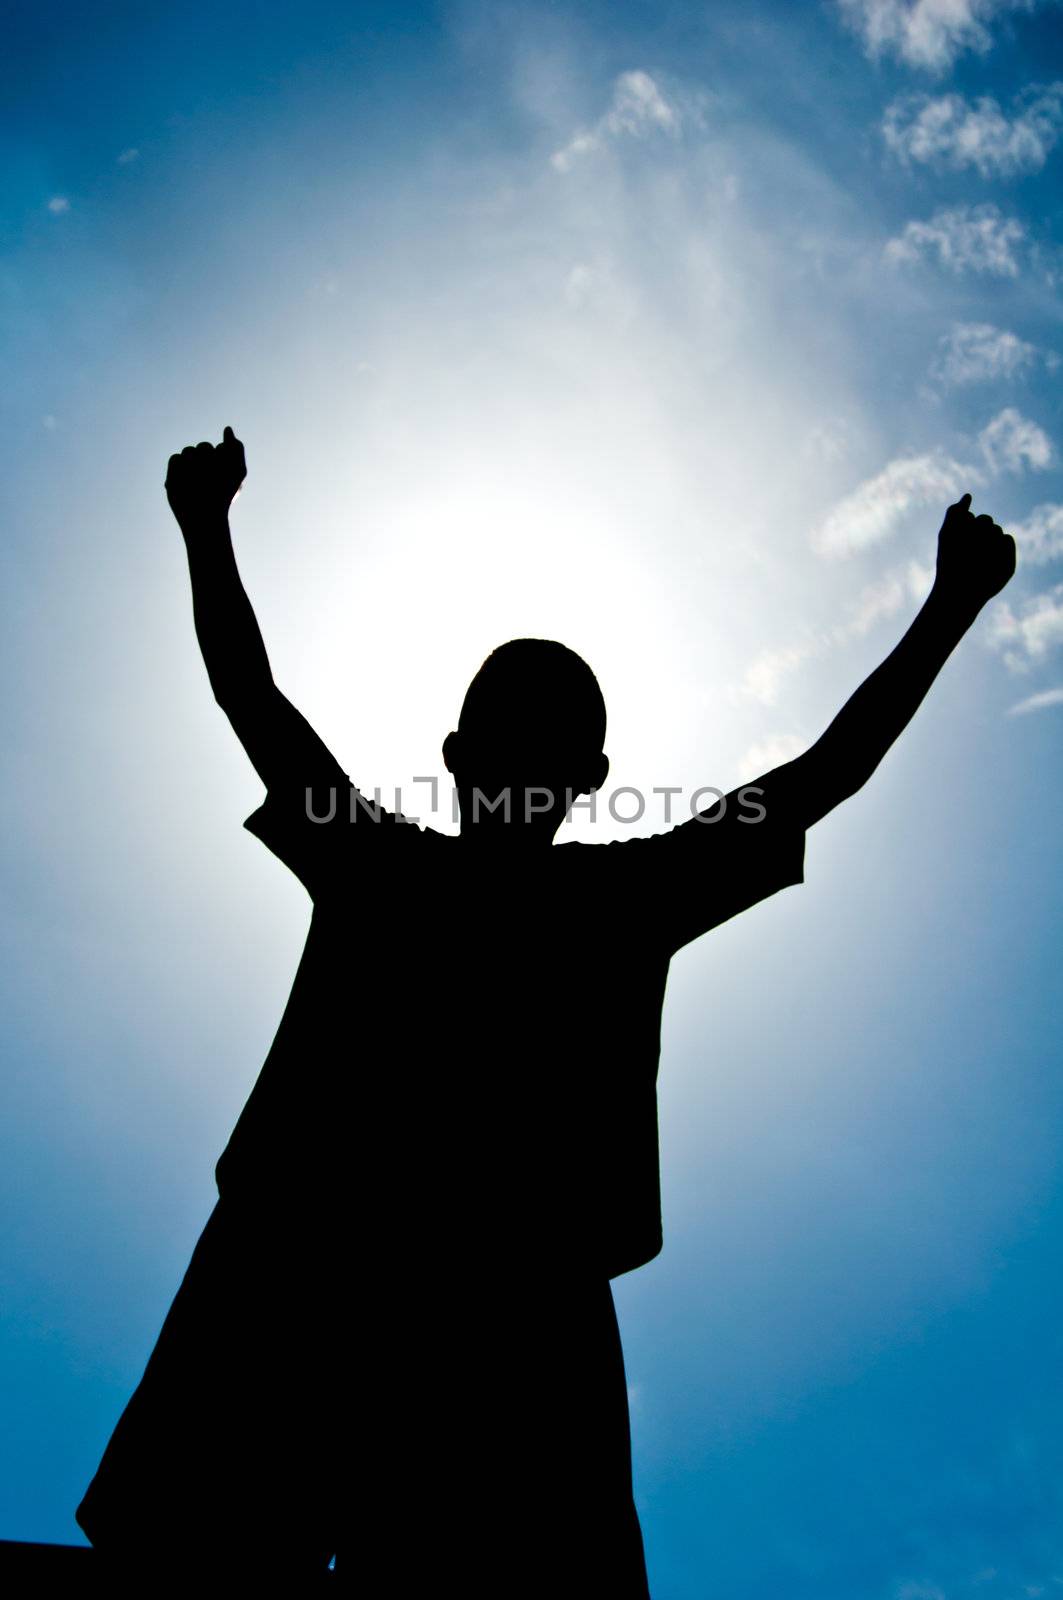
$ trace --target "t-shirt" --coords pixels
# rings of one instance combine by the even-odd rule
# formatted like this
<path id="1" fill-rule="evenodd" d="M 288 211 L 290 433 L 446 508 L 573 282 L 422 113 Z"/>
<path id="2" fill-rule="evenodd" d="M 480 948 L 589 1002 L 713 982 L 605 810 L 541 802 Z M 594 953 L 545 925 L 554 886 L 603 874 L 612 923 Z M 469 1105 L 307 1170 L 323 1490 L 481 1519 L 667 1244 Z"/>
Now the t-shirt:
<path id="1" fill-rule="evenodd" d="M 515 1266 L 564 1262 L 613 1277 L 652 1260 L 662 1246 L 656 1086 L 662 1005 L 671 956 L 689 941 L 782 888 L 803 881 L 804 831 L 770 803 L 737 800 L 655 835 L 597 844 L 569 841 L 522 852 L 494 849 L 484 836 L 450 836 L 374 806 L 352 786 L 329 796 L 299 788 L 272 791 L 244 824 L 299 877 L 314 901 L 306 945 L 276 1037 L 217 1168 L 219 1190 L 299 1197 L 337 1229 L 337 1246 L 348 1255 L 429 1264 L 470 1251 Z"/>

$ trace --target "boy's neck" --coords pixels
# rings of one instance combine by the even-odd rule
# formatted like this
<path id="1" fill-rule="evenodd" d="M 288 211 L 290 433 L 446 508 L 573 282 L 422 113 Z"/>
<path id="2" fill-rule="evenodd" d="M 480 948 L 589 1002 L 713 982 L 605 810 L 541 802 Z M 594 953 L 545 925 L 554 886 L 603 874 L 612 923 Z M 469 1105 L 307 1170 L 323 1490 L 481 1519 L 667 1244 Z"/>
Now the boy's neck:
<path id="1" fill-rule="evenodd" d="M 508 857 L 538 853 L 552 846 L 559 824 L 545 819 L 540 825 L 507 823 L 503 821 L 494 824 L 468 821 L 462 818 L 459 838 L 465 847 L 485 853 L 489 852 Z"/>

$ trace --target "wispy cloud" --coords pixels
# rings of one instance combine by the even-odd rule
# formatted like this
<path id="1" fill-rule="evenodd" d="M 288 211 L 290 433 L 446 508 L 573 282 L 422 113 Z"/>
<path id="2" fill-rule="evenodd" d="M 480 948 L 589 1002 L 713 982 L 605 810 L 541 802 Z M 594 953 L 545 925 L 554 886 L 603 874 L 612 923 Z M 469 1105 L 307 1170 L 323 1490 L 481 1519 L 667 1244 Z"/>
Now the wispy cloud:
<path id="1" fill-rule="evenodd" d="M 744 675 L 739 688 L 742 694 L 770 707 L 777 702 L 784 681 L 805 663 L 868 633 L 875 625 L 899 612 L 907 604 L 924 600 L 933 580 L 933 570 L 914 560 L 888 571 L 865 587 L 847 609 L 847 615 L 832 628 L 807 636 L 800 642 L 785 648 L 767 651 L 755 659 Z M 768 746 L 755 745 L 747 752 L 746 765 L 757 765 L 752 753 L 757 750 L 763 755 Z M 791 750 L 780 759 L 788 759 L 797 751 Z"/>
<path id="2" fill-rule="evenodd" d="M 551 156 L 551 164 L 559 171 L 566 173 L 579 158 L 600 150 L 615 139 L 626 136 L 640 138 L 656 133 L 663 133 L 675 138 L 679 133 L 684 118 L 679 105 L 666 97 L 654 79 L 646 71 L 635 70 L 621 73 L 615 81 L 610 107 L 592 128 L 577 133 L 570 142 Z"/>
<path id="3" fill-rule="evenodd" d="M 924 454 L 899 456 L 841 500 L 811 535 L 811 545 L 821 556 L 848 556 L 884 541 L 898 530 L 908 513 L 930 505 L 941 511 L 962 493 L 985 485 L 987 479 L 1003 473 L 1046 469 L 1056 459 L 1052 442 L 1042 429 L 1012 406 L 997 413 L 978 434 L 977 441 L 984 465 L 962 462 L 938 448 Z"/>
<path id="4" fill-rule="evenodd" d="M 993 97 L 980 97 L 972 104 L 955 92 L 934 98 L 922 93 L 902 96 L 893 101 L 885 113 L 882 130 L 887 146 L 901 161 L 954 169 L 973 167 L 985 178 L 1003 178 L 1041 169 L 1063 130 L 1063 82 L 1044 86 L 1031 86 L 1016 97 L 1010 118 Z"/>
<path id="5" fill-rule="evenodd" d="M 120 152 L 117 158 L 117 163 L 121 165 L 127 165 L 133 163 L 139 158 L 140 152 L 138 148 L 134 147 L 129 147 Z"/>
<path id="6" fill-rule="evenodd" d="M 929 592 L 934 576 L 933 570 L 914 560 L 902 566 L 892 569 L 866 587 L 849 608 L 849 615 L 834 628 L 833 639 L 839 644 L 866 634 L 880 621 L 891 617 L 912 601 L 922 601 Z"/>
<path id="7" fill-rule="evenodd" d="M 819 555 L 844 557 L 888 539 L 909 511 L 932 505 L 943 508 L 967 489 L 983 482 L 982 473 L 948 455 L 941 448 L 923 454 L 902 456 L 890 461 L 882 471 L 860 484 L 851 494 L 845 497 L 813 532 L 810 542 Z"/>
<path id="8" fill-rule="evenodd" d="M 1008 601 L 999 601 L 992 615 L 988 639 L 991 646 L 1001 651 L 1006 664 L 1012 671 L 1023 672 L 1042 660 L 1049 652 L 1063 643 L 1063 584 L 1058 584 L 1051 589 L 1033 597 L 1020 605 L 1016 611 Z"/>
<path id="9" fill-rule="evenodd" d="M 1055 454 L 1052 442 L 1039 426 L 1025 417 L 1014 407 L 1008 407 L 997 414 L 978 435 L 978 442 L 991 472 L 995 474 L 1002 471 L 1021 472 L 1027 467 L 1033 470 L 1044 470 L 1053 464 Z"/>
<path id="10" fill-rule="evenodd" d="M 897 1585 L 894 1592 L 894 1600 L 948 1600 L 946 1594 L 937 1584 L 920 1580 L 906 1580 Z"/>
<path id="11" fill-rule="evenodd" d="M 565 275 L 563 286 L 564 300 L 574 311 L 591 307 L 608 313 L 614 320 L 616 327 L 623 328 L 630 322 L 635 310 L 636 298 L 622 272 L 617 272 L 610 258 L 604 255 L 592 262 L 582 261 L 575 262 Z"/>
<path id="12" fill-rule="evenodd" d="M 907 223 L 901 233 L 887 242 L 885 252 L 887 259 L 897 263 L 915 263 L 929 256 L 935 256 L 941 266 L 957 274 L 971 273 L 1018 277 L 1019 265 L 1015 251 L 1025 237 L 1026 229 L 1016 218 L 1005 216 L 995 204 L 985 203 L 980 205 L 938 208 L 928 221 L 914 220 Z"/>
<path id="13" fill-rule="evenodd" d="M 60 215 L 69 212 L 70 208 L 70 202 L 67 196 L 57 195 L 50 198 L 47 203 L 47 210 L 54 215 Z"/>
<path id="14" fill-rule="evenodd" d="M 1037 361 L 1039 353 L 1036 347 L 1013 333 L 990 324 L 957 322 L 939 341 L 938 353 L 930 368 L 930 376 L 946 388 L 1016 377 L 1026 371 Z"/>
<path id="15" fill-rule="evenodd" d="M 757 776 L 764 774 L 802 754 L 808 747 L 808 741 L 788 733 L 780 733 L 753 743 L 747 749 L 740 764 L 740 771 Z"/>
<path id="16" fill-rule="evenodd" d="M 814 425 L 807 433 L 802 444 L 802 452 L 807 456 L 826 463 L 833 463 L 841 460 L 848 454 L 852 446 L 852 429 L 847 419 L 840 417 L 827 423 Z"/>
<path id="17" fill-rule="evenodd" d="M 988 25 L 1001 13 L 1034 10 L 1035 0 L 838 0 L 843 19 L 861 36 L 866 52 L 873 59 L 887 53 L 911 66 L 937 73 L 947 70 L 962 52 L 971 51 L 984 55 L 991 47 L 992 41 Z"/>
<path id="18" fill-rule="evenodd" d="M 1063 687 L 1057 687 L 1034 694 L 1012 706 L 1009 710 L 1009 714 L 1014 715 L 1025 714 L 1063 704 Z"/>
<path id="19" fill-rule="evenodd" d="M 776 703 L 782 683 L 794 670 L 823 649 L 822 641 L 810 639 L 797 645 L 765 652 L 756 658 L 747 669 L 741 681 L 740 689 L 743 694 L 769 706 Z"/>
<path id="20" fill-rule="evenodd" d="M 1049 502 L 1036 506 L 1023 522 L 1008 524 L 1007 530 L 1015 538 L 1022 562 L 1028 564 L 1044 564 L 1063 557 L 1063 504 Z"/>

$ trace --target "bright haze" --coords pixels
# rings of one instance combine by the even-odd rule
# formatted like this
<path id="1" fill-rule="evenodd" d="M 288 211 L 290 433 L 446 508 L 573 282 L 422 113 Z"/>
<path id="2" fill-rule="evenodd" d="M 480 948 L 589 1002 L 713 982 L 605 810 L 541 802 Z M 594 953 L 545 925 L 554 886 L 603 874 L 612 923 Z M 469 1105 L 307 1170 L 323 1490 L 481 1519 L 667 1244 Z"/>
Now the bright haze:
<path id="1" fill-rule="evenodd" d="M 309 921 L 306 894 L 240 825 L 263 793 L 212 696 L 196 649 L 183 551 L 161 487 L 170 452 L 235 427 L 250 471 L 232 515 L 237 554 L 281 684 L 364 788 L 452 832 L 441 746 L 482 657 L 511 636 L 560 638 L 591 662 L 609 704 L 610 789 L 560 837 L 629 837 L 680 819 L 700 786 L 732 787 L 806 747 L 905 629 L 928 588 L 942 512 L 966 490 L 1018 539 L 1019 574 L 983 614 L 872 784 L 809 834 L 805 882 L 682 951 L 671 969 L 660 1079 L 665 1251 L 615 1287 L 630 1383 L 636 1490 L 655 1600 L 1011 1600 L 1061 1591 L 1059 1346 L 1063 1128 L 1059 1051 L 1060 795 L 1063 700 L 1063 215 L 1063 13 L 1032 0 L 442 4 L 142 5 L 21 13 L 4 38 L 2 313 L 4 827 L 0 832 L 6 984 L 0 1114 L 4 1538 L 77 1540 L 73 1511 L 142 1367 L 213 1200 L 213 1167 L 275 1031 Z M 421 906 L 396 957 L 415 975 L 447 935 L 446 907 Z M 418 1073 L 398 1057 L 356 1070 Z"/>

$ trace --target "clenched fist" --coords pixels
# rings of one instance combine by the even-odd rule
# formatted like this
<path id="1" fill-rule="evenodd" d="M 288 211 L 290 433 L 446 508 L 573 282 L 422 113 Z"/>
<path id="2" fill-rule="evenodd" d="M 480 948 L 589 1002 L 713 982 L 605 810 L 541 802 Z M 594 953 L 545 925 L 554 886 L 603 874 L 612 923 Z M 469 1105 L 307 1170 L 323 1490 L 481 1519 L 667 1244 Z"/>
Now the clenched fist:
<path id="1" fill-rule="evenodd" d="M 988 514 L 974 515 L 970 512 L 971 497 L 969 493 L 948 508 L 938 538 L 936 590 L 951 602 L 974 612 L 1003 589 L 1014 573 L 1016 565 L 1016 543 Z"/>
<path id="2" fill-rule="evenodd" d="M 207 521 L 225 518 L 246 474 L 244 446 L 235 436 L 231 427 L 225 426 L 222 443 L 216 446 L 206 442 L 186 447 L 169 459 L 165 488 L 170 506 L 182 529 Z"/>

